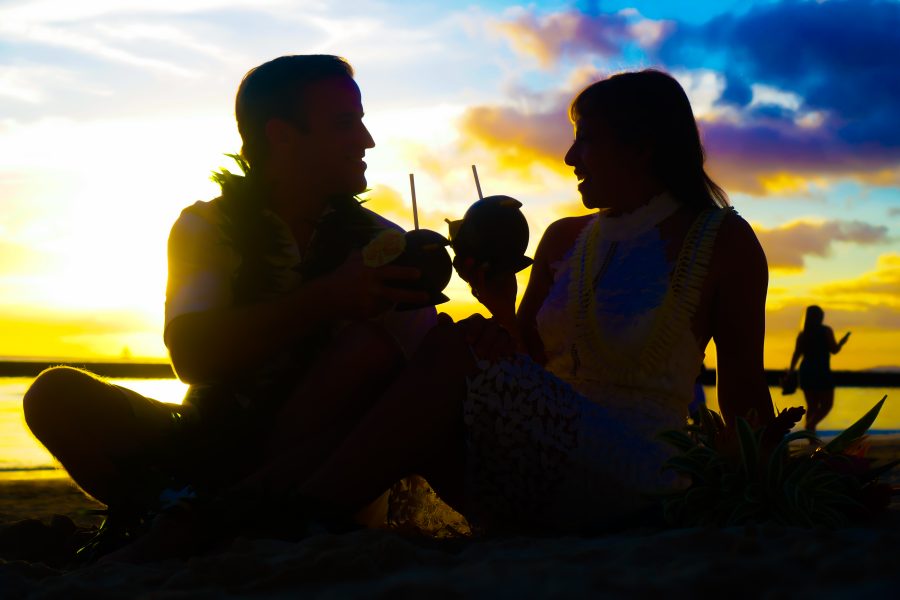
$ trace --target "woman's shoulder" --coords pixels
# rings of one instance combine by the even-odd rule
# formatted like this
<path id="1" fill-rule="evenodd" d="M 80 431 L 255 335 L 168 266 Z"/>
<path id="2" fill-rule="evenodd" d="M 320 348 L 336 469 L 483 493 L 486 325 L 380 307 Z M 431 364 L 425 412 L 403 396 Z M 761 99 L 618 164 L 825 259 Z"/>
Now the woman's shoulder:
<path id="1" fill-rule="evenodd" d="M 558 261 L 575 242 L 578 236 L 589 223 L 595 215 L 589 214 L 580 216 L 565 217 L 551 223 L 546 229 L 541 239 L 538 249 L 538 257 L 548 262 Z"/>
<path id="2" fill-rule="evenodd" d="M 540 243 L 549 245 L 562 244 L 567 246 L 572 244 L 581 232 L 591 221 L 597 215 L 593 214 L 565 217 L 551 223 L 546 229 Z"/>
<path id="3" fill-rule="evenodd" d="M 716 238 L 716 254 L 730 261 L 741 261 L 735 264 L 766 263 L 765 255 L 757 236 L 750 223 L 730 207 L 719 210 L 725 211 Z"/>

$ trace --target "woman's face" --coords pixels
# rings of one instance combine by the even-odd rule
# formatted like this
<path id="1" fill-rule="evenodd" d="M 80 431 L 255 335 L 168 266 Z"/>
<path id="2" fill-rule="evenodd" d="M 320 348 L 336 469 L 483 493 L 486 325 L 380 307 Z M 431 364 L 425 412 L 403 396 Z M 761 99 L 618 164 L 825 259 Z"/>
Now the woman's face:
<path id="1" fill-rule="evenodd" d="M 618 142 L 603 119 L 594 117 L 582 117 L 575 122 L 575 139 L 565 157 L 565 164 L 574 167 L 574 172 L 579 181 L 578 188 L 585 206 L 592 209 L 597 208 L 631 209 L 635 203 L 635 193 L 648 176 L 646 155 L 635 146 Z"/>

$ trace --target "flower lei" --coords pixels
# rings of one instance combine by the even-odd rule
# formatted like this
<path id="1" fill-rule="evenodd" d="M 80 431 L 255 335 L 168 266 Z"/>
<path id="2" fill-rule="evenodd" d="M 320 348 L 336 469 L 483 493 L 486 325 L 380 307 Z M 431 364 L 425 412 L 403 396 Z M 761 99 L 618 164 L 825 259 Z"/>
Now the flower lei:
<path id="1" fill-rule="evenodd" d="M 599 251 L 601 226 L 599 216 L 588 225 L 576 241 L 572 257 L 569 287 L 569 312 L 575 325 L 576 347 L 585 351 L 591 364 L 608 364 L 618 371 L 620 378 L 626 381 L 639 375 L 638 371 L 650 370 L 664 360 L 675 337 L 689 322 L 699 300 L 702 284 L 707 272 L 718 227 L 732 208 L 713 208 L 705 210 L 695 221 L 684 241 L 673 272 L 672 279 L 661 306 L 656 315 L 650 332 L 637 364 L 628 356 L 606 342 L 608 338 L 597 316 L 595 284 L 603 275 L 617 248 L 617 242 L 611 243 L 599 271 L 594 278 Z"/>

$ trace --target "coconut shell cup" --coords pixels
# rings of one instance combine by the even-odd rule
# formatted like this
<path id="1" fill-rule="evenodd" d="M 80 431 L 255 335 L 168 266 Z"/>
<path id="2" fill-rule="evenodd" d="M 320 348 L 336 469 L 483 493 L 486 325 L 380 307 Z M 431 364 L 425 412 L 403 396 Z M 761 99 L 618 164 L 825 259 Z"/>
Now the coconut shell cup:
<path id="1" fill-rule="evenodd" d="M 529 239 L 528 223 L 520 210 L 521 202 L 509 196 L 496 195 L 486 197 L 473 203 L 466 212 L 462 220 L 456 221 L 448 221 L 451 243 L 455 256 L 452 264 L 458 271 L 465 265 L 487 265 L 488 273 L 508 271 L 517 272 L 534 263 L 532 259 L 524 255 Z"/>
<path id="2" fill-rule="evenodd" d="M 452 263 L 446 247 L 450 243 L 445 237 L 434 231 L 425 229 L 408 231 L 405 235 L 406 246 L 404 251 L 389 264 L 401 266 L 411 266 L 420 269 L 422 274 L 420 279 L 412 282 L 399 282 L 391 284 L 407 289 L 423 290 L 429 294 L 429 301 L 424 304 L 411 304 L 401 303 L 396 306 L 396 310 L 411 310 L 439 304 L 449 301 L 448 297 L 442 292 L 449 282 L 452 274 Z"/>

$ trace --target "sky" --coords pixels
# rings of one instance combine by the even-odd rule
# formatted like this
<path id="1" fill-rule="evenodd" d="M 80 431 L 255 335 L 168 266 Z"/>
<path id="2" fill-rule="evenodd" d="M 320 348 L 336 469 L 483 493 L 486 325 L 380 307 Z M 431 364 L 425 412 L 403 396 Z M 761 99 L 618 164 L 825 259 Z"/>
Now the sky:
<path id="1" fill-rule="evenodd" d="M 233 95 L 243 74 L 253 66 L 283 54 L 324 53 L 344 55 L 354 66 L 376 147 L 368 152 L 369 206 L 411 229 L 412 217 L 408 174 L 414 172 L 421 225 L 446 234 L 445 218 L 458 219 L 477 197 L 470 166 L 476 164 L 484 193 L 518 197 L 531 227 L 531 253 L 548 223 L 568 214 L 582 214 L 573 173 L 562 161 L 573 134 L 565 111 L 574 95 L 588 83 L 619 71 L 655 67 L 673 74 L 687 90 L 699 124 L 712 177 L 725 188 L 738 212 L 752 224 L 769 259 L 770 284 L 767 308 L 766 367 L 785 368 L 806 305 L 820 303 L 837 334 L 852 329 L 853 337 L 833 365 L 848 370 L 900 364 L 900 34 L 900 2 L 865 0 L 699 1 L 511 2 L 223 0 L 0 1 L 0 357 L 165 358 L 162 332 L 168 232 L 183 207 L 217 195 L 209 173 L 230 163 L 225 155 L 241 148 L 233 117 Z M 458 318 L 478 309 L 464 284 L 455 277 L 447 291 L 453 301 L 440 307 Z M 715 348 L 709 347 L 707 365 L 715 366 Z"/>

